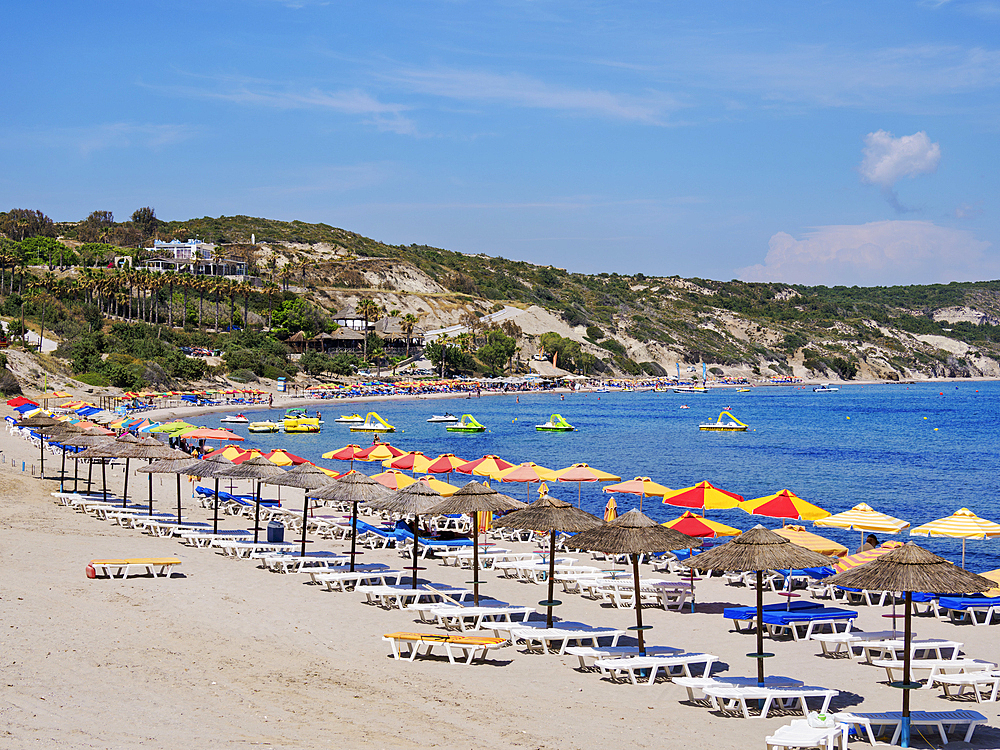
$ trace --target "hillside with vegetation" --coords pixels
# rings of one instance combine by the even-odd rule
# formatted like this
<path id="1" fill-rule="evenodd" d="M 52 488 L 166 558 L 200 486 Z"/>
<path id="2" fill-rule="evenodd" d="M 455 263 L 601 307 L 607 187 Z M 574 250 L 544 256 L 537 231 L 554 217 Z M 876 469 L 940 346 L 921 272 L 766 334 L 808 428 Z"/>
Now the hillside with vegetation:
<path id="1" fill-rule="evenodd" d="M 370 305 L 371 320 L 388 314 L 422 331 L 460 324 L 464 328 L 447 346 L 431 345 L 426 354 L 456 373 L 496 375 L 525 370 L 540 352 L 566 370 L 598 375 L 664 375 L 705 363 L 714 376 L 757 378 L 780 376 L 826 379 L 1000 376 L 1000 281 L 893 287 L 822 287 L 605 273 L 590 275 L 498 257 L 472 255 L 421 245 L 388 245 L 336 227 L 238 216 L 164 222 L 144 207 L 120 223 L 108 212 L 96 211 L 79 223 L 53 223 L 39 211 L 0 212 L 0 310 L 13 337 L 43 327 L 61 342 L 54 356 L 72 376 L 100 385 L 167 387 L 202 378 L 228 375 L 247 383 L 258 378 L 353 374 L 359 367 L 392 368 L 402 357 L 389 356 L 372 334 L 354 354 L 291 356 L 286 340 L 299 331 L 309 336 L 336 330 L 335 312 Z M 152 239 L 193 239 L 216 243 L 223 255 L 248 261 L 254 281 L 155 273 L 138 268 L 151 254 Z M 521 311 L 498 324 L 482 323 L 484 316 L 507 307 Z M 186 356 L 193 346 L 220 353 L 216 359 Z M 137 269 L 107 267 L 126 256 Z"/>

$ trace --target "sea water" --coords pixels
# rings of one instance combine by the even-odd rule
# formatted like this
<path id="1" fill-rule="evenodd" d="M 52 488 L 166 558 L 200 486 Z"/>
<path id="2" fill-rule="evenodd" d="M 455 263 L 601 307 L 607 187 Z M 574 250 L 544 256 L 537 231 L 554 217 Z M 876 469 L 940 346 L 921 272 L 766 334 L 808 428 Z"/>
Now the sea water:
<path id="1" fill-rule="evenodd" d="M 310 417 L 318 408 L 325 422 L 319 434 L 250 434 L 245 425 L 221 425 L 222 414 L 207 414 L 192 421 L 208 426 L 227 426 L 246 438 L 241 447 L 265 450 L 283 448 L 333 470 L 346 471 L 348 463 L 320 458 L 321 454 L 352 443 L 369 446 L 373 436 L 333 422 L 342 414 L 375 410 L 398 431 L 380 438 L 404 450 L 418 450 L 431 457 L 448 452 L 470 460 L 493 453 L 513 463 L 531 461 L 554 470 L 581 462 L 628 479 L 643 475 L 671 488 L 689 487 L 703 480 L 751 499 L 786 489 L 835 514 L 862 502 L 917 526 L 967 507 L 982 517 L 1000 522 L 1000 481 L 996 458 L 1000 440 L 995 422 L 1000 414 L 1000 383 L 946 383 L 843 385 L 837 393 L 813 393 L 810 387 L 757 387 L 746 393 L 717 388 L 706 394 L 631 392 L 555 394 L 547 393 L 361 403 L 333 400 L 309 407 Z M 549 483 L 550 493 L 600 516 L 608 498 L 601 485 Z M 966 567 L 978 572 L 1000 567 L 1000 538 L 967 541 Z M 482 434 L 458 434 L 425 420 L 444 411 L 472 414 L 489 429 Z M 782 522 L 735 510 L 709 511 L 709 517 L 743 530 L 759 522 L 773 528 Z M 699 423 L 714 421 L 724 408 L 750 427 L 747 432 L 700 432 Z M 958 563 L 961 555 L 961 540 L 916 538 L 916 542 Z M 853 553 L 860 543 L 861 532 L 816 528 L 806 521 L 806 528 L 848 546 Z M 684 511 L 647 497 L 642 510 L 657 522 L 675 518 Z M 534 425 L 546 422 L 552 413 L 560 413 L 578 429 L 570 433 L 538 433 Z M 528 498 L 525 484 L 502 484 L 502 491 L 519 499 Z M 615 494 L 620 513 L 639 504 L 638 496 Z M 283 410 L 249 412 L 250 419 L 281 421 Z M 383 470 L 380 464 L 355 462 L 354 467 L 371 475 Z M 458 474 L 439 478 L 462 484 L 471 478 Z M 530 485 L 530 499 L 537 497 L 537 485 Z M 884 539 L 910 539 L 905 533 Z"/>

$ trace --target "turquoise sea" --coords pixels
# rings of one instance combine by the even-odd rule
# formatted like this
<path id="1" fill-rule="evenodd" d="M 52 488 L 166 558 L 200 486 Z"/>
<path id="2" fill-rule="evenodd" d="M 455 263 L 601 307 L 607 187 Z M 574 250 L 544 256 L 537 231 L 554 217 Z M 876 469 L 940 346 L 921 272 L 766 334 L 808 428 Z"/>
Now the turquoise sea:
<path id="1" fill-rule="evenodd" d="M 372 437 L 332 422 L 339 415 L 374 409 L 398 429 L 388 440 L 403 450 L 419 450 L 432 457 L 447 451 L 469 460 L 494 453 L 514 463 L 532 461 L 553 469 L 581 461 L 623 477 L 647 476 L 671 488 L 683 488 L 704 480 L 752 499 L 786 489 L 836 514 L 860 502 L 909 521 L 914 527 L 966 507 L 985 518 L 1000 522 L 1000 475 L 996 469 L 1000 438 L 995 422 L 1000 414 L 1000 383 L 951 383 L 906 385 L 845 385 L 836 393 L 814 394 L 810 388 L 760 386 L 745 394 L 726 389 L 703 395 L 648 392 L 566 394 L 530 394 L 386 402 L 372 405 L 331 400 L 318 406 L 325 421 L 322 433 L 310 435 L 250 435 L 244 425 L 228 425 L 247 438 L 242 447 L 283 448 L 332 469 L 346 470 L 348 463 L 322 460 L 319 455 L 351 443 L 369 446 Z M 490 430 L 480 435 L 453 434 L 425 419 L 443 411 L 471 413 Z M 1000 567 L 1000 539 L 967 541 L 967 567 L 978 572 Z M 698 431 L 699 422 L 712 421 L 726 408 L 751 427 L 747 433 L 713 433 Z M 780 521 L 750 516 L 738 510 L 709 512 L 715 519 L 744 530 L 759 521 L 768 527 L 780 526 Z M 957 562 L 961 555 L 961 540 L 919 538 L 915 541 Z M 582 486 L 582 507 L 600 516 L 608 496 L 596 484 Z M 533 427 L 559 412 L 579 430 L 566 434 L 539 433 Z M 683 512 L 654 498 L 644 500 L 643 510 L 656 520 L 669 520 Z M 815 529 L 855 550 L 860 542 L 860 532 Z M 577 500 L 577 484 L 550 484 L 551 493 L 566 500 Z M 638 506 L 638 497 L 618 494 L 619 510 Z M 280 419 L 284 411 L 252 412 L 251 419 Z M 208 414 L 193 421 L 219 427 L 222 414 Z M 509 484 L 503 488 L 514 497 L 525 498 L 524 484 Z M 379 464 L 354 463 L 356 468 L 372 475 L 382 470 Z M 455 475 L 453 483 L 468 481 L 464 475 Z"/>

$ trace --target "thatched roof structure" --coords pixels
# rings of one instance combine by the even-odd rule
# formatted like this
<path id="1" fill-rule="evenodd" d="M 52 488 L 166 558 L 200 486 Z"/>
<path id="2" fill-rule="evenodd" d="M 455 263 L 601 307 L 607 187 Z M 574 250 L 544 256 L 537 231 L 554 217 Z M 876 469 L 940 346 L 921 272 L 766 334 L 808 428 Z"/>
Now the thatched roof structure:
<path id="1" fill-rule="evenodd" d="M 634 508 L 614 520 L 578 534 L 573 538 L 571 546 L 580 549 L 597 551 L 613 554 L 650 554 L 677 549 L 687 549 L 701 546 L 701 539 L 689 536 L 660 525 Z"/>
<path id="2" fill-rule="evenodd" d="M 504 528 L 530 529 L 538 531 L 552 531 L 581 532 L 603 525 L 603 520 L 566 502 L 549 495 L 543 495 L 524 509 L 514 511 L 495 520 L 493 526 Z"/>
<path id="3" fill-rule="evenodd" d="M 267 484 L 302 488 L 306 490 L 316 489 L 325 485 L 331 481 L 331 477 L 314 464 L 308 463 L 301 463 L 283 473 L 263 480 Z"/>
<path id="4" fill-rule="evenodd" d="M 685 564 L 697 570 L 759 571 L 785 569 L 794 569 L 824 566 L 833 564 L 833 559 L 794 544 L 789 539 L 758 525 L 729 542 L 690 558 Z"/>
<path id="5" fill-rule="evenodd" d="M 330 481 L 318 489 L 308 491 L 307 495 L 312 498 L 352 503 L 369 501 L 388 497 L 393 492 L 368 476 L 358 471 L 352 471 Z"/>
<path id="6" fill-rule="evenodd" d="M 426 514 L 442 501 L 442 496 L 427 483 L 417 481 L 402 489 L 396 491 L 384 498 L 370 500 L 366 503 L 367 507 L 377 510 L 386 511 L 402 515 L 419 515 Z"/>
<path id="7" fill-rule="evenodd" d="M 480 512 L 501 512 L 520 509 L 527 507 L 525 503 L 498 492 L 485 484 L 474 481 L 470 481 L 448 498 L 443 500 L 429 511 L 437 515 Z"/>
<path id="8" fill-rule="evenodd" d="M 221 477 L 245 479 L 258 479 L 263 480 L 285 474 L 285 471 L 261 455 L 239 464 L 235 464 L 229 467 L 225 467 L 212 475 Z"/>
<path id="9" fill-rule="evenodd" d="M 923 548 L 910 542 L 872 561 L 825 579 L 829 583 L 840 586 L 878 591 L 933 593 L 938 594 L 963 594 L 980 593 L 993 588 L 995 584 L 987 578 L 974 574 Z"/>

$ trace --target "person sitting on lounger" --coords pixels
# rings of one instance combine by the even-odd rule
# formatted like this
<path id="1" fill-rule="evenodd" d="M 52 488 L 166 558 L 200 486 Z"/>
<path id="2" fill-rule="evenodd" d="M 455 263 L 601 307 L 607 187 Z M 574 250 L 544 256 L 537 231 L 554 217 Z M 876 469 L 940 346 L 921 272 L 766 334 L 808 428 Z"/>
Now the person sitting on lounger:
<path id="1" fill-rule="evenodd" d="M 858 553 L 869 551 L 874 549 L 880 545 L 875 534 L 868 534 L 864 544 L 858 549 Z"/>

